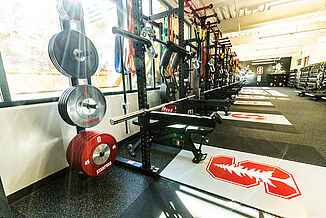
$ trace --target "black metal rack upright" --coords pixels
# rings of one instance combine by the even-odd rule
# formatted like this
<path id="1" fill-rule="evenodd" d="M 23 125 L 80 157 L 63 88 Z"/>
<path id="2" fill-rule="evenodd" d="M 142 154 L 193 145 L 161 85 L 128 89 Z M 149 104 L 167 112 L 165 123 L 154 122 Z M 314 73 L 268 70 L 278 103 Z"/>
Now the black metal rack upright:
<path id="1" fill-rule="evenodd" d="M 214 43 L 214 61 L 216 69 L 215 68 L 214 84 L 214 88 L 217 88 L 218 86 L 218 82 L 219 76 L 218 78 L 219 72 L 219 65 L 217 64 L 218 62 L 218 44 L 217 39 Z"/>
<path id="2" fill-rule="evenodd" d="M 156 25 L 155 20 L 162 18 L 169 14 L 178 13 L 178 24 L 179 29 L 178 40 L 181 47 L 185 48 L 184 37 L 184 1 L 179 1 L 178 8 L 169 10 L 155 15 L 148 16 L 144 16 L 142 12 L 142 0 L 133 0 L 132 2 L 134 33 L 139 36 L 141 31 L 144 27 L 144 19 L 153 24 L 159 27 L 160 33 L 162 32 L 162 25 Z M 134 40 L 134 44 L 136 60 L 137 85 L 138 89 L 138 101 L 139 109 L 146 109 L 150 106 L 148 104 L 146 83 L 145 60 L 145 45 Z M 150 160 L 151 142 L 149 130 L 149 123 L 150 121 L 148 113 L 143 113 L 139 118 L 140 134 L 142 159 L 142 163 L 141 168 L 147 171 L 152 171 L 151 158 Z M 186 96 L 184 85 L 184 61 L 182 60 L 179 66 L 179 98 L 182 98 Z M 123 161 L 124 163 L 128 163 L 128 161 Z M 132 164 L 130 165 L 137 166 L 136 164 Z M 180 109 L 182 113 L 182 108 L 180 108 Z"/>
<path id="3" fill-rule="evenodd" d="M 136 41 L 133 42 L 135 50 L 136 64 L 137 83 L 138 91 L 138 99 L 139 109 L 144 109 L 148 108 L 147 95 L 146 81 L 145 62 L 145 48 L 143 44 Z M 142 164 L 142 168 L 149 170 L 151 169 L 150 152 L 150 138 L 148 126 L 149 120 L 149 116 L 146 112 L 139 117 L 140 135 L 141 142 Z M 133 0 L 132 2 L 134 33 L 139 36 L 141 31 L 144 26 L 143 16 L 142 11 L 142 4 L 141 0 Z"/>
<path id="4" fill-rule="evenodd" d="M 206 37 L 206 52 L 205 69 L 205 91 L 209 90 L 210 89 L 209 82 L 210 75 L 208 74 L 210 74 L 210 70 L 208 66 L 209 66 L 208 63 L 210 59 L 210 34 L 209 31 Z"/>

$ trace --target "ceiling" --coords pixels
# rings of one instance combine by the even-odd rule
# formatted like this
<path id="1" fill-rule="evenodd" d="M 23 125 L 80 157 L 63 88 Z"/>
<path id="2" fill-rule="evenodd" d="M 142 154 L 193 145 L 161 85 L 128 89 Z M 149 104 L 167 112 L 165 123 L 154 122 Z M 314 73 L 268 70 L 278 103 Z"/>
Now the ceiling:
<path id="1" fill-rule="evenodd" d="M 305 48 L 318 45 L 318 43 L 325 43 L 326 39 L 326 0 L 191 0 L 199 5 L 207 5 L 212 4 L 215 6 L 207 12 L 207 15 L 217 13 L 218 18 L 221 22 L 219 27 L 223 33 L 223 37 L 229 37 L 233 45 L 232 50 L 236 52 L 240 60 L 251 60 L 264 58 L 300 56 Z M 177 7 L 177 0 L 168 0 L 173 7 Z M 210 18 L 212 22 L 214 18 Z"/>
<path id="2" fill-rule="evenodd" d="M 222 22 L 219 26 L 223 33 L 223 37 L 229 37 L 233 46 L 232 50 L 236 52 L 240 60 L 249 60 L 261 58 L 276 57 L 283 57 L 299 55 L 305 47 L 317 44 L 326 37 L 326 12 L 325 8 L 326 0 L 203 0 L 203 4 L 213 4 L 214 6 L 211 13 L 217 13 L 218 18 Z"/>

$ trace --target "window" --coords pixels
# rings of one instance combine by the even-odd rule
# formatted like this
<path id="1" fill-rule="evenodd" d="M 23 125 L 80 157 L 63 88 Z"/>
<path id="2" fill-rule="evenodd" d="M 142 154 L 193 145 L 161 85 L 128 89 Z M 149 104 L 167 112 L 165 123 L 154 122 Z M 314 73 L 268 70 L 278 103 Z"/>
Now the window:
<path id="1" fill-rule="evenodd" d="M 91 40 L 94 44 L 97 49 L 99 56 L 99 67 L 96 74 L 92 75 L 92 84 L 100 89 L 104 92 L 113 91 L 122 91 L 122 79 L 121 74 L 115 71 L 115 58 L 114 54 L 115 44 L 115 36 L 112 32 L 112 27 L 117 25 L 117 9 L 115 1 L 105 0 L 83 0 L 83 6 L 85 14 L 85 30 L 86 34 Z"/>
<path id="2" fill-rule="evenodd" d="M 0 41 L 0 49 L 11 95 L 12 100 L 21 100 L 59 96 L 63 90 L 69 87 L 69 80 L 55 69 L 49 58 L 48 51 L 48 44 L 51 37 L 60 31 L 58 16 L 56 9 L 56 0 L 32 0 L 26 1 L 16 0 L 6 1 L 4 8 L 0 6 Z"/>

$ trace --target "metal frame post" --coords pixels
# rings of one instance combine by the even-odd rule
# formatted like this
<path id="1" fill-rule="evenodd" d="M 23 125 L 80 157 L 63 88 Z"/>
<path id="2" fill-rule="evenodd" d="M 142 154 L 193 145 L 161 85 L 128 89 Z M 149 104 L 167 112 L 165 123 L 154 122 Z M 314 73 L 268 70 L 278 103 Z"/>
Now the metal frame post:
<path id="1" fill-rule="evenodd" d="M 209 86 L 209 79 L 210 75 L 209 74 L 210 70 L 208 66 L 208 64 L 210 57 L 210 34 L 208 30 L 208 33 L 206 37 L 206 52 L 205 69 L 205 91 L 209 90 L 210 89 Z"/>
<path id="2" fill-rule="evenodd" d="M 147 97 L 146 79 L 145 64 L 145 49 L 144 44 L 135 41 L 134 43 L 136 62 L 137 83 L 138 89 L 138 97 L 139 109 L 143 109 L 148 108 Z M 151 169 L 150 152 L 150 138 L 148 126 L 149 126 L 149 117 L 148 113 L 139 116 L 140 132 L 141 145 L 142 161 L 142 168 L 149 170 Z M 134 33 L 139 36 L 141 31 L 144 26 L 142 10 L 142 4 L 141 0 L 133 0 L 132 4 L 134 27 Z"/>
<path id="3" fill-rule="evenodd" d="M 178 3 L 179 8 L 178 13 L 178 22 L 179 32 L 178 37 L 179 45 L 183 48 L 185 48 L 184 35 L 184 2 L 183 0 L 179 0 Z M 184 73 L 185 75 L 184 68 L 184 61 L 182 58 L 179 67 L 179 98 L 184 98 L 186 95 L 186 93 L 184 85 Z M 184 112 L 182 107 L 178 109 L 181 111 L 179 112 L 183 113 Z"/>
<path id="4" fill-rule="evenodd" d="M 2 58 L 1 53 L 0 51 L 0 80 L 1 96 L 3 101 L 7 102 L 11 101 L 11 97 L 9 88 L 7 80 L 6 75 Z"/>
<path id="5" fill-rule="evenodd" d="M 220 67 L 218 63 L 216 62 L 218 62 L 217 55 L 218 51 L 217 50 L 217 41 L 215 41 L 214 44 L 214 50 L 215 52 L 214 57 L 214 61 L 216 69 L 215 68 L 214 83 L 214 88 L 217 88 L 218 84 L 218 80 L 217 82 L 219 71 L 219 67 Z"/>

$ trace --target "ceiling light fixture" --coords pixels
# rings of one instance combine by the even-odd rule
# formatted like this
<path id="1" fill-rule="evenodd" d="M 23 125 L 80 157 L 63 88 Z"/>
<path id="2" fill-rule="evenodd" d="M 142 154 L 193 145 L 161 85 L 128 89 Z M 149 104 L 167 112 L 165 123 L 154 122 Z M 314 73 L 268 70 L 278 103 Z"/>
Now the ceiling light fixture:
<path id="1" fill-rule="evenodd" d="M 260 51 L 271 50 L 277 49 L 292 48 L 297 47 L 301 47 L 304 45 L 293 45 L 291 46 L 276 47 L 272 47 L 268 48 L 256 49 L 256 51 Z"/>
<path id="2" fill-rule="evenodd" d="M 263 36 L 258 38 L 261 39 L 270 38 L 274 37 L 285 36 L 304 33 L 310 32 L 314 32 L 317 31 L 326 30 L 326 28 L 318 28 L 320 29 L 307 30 L 295 32 L 280 34 L 273 35 L 267 36 Z"/>
<path id="3" fill-rule="evenodd" d="M 277 58 L 273 58 L 259 59 L 254 60 L 251 62 L 267 62 L 274 61 L 278 61 L 282 58 L 279 57 Z"/>
<path id="4" fill-rule="evenodd" d="M 309 1 L 311 0 L 299 0 L 297 1 L 288 1 L 285 3 L 278 4 L 270 6 L 269 10 L 270 8 L 270 10 L 282 8 L 296 5 L 304 3 Z"/>
<path id="5" fill-rule="evenodd" d="M 272 62 L 268 62 L 254 63 L 252 61 L 252 64 L 253 66 L 258 65 L 262 65 L 273 64 L 276 62 L 274 61 Z"/>

